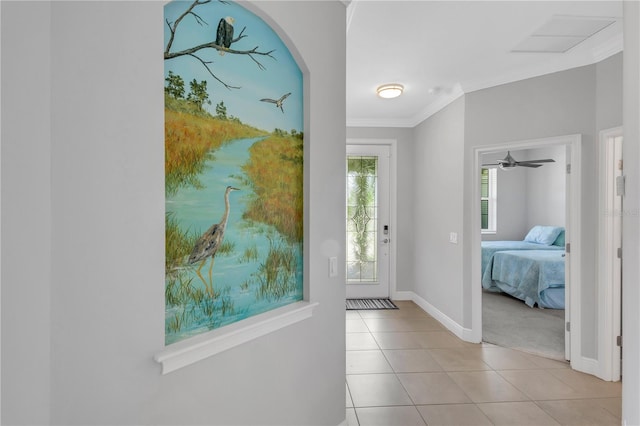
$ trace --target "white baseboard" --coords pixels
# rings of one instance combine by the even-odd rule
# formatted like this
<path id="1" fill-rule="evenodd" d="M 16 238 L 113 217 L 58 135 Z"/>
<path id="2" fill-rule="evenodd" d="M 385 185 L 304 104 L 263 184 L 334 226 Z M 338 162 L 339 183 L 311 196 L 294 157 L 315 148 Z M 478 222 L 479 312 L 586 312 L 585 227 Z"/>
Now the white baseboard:
<path id="1" fill-rule="evenodd" d="M 572 369 L 588 374 L 593 375 L 599 378 L 600 370 L 600 366 L 598 360 L 590 358 L 584 357 L 572 357 L 571 361 L 570 361 Z"/>
<path id="2" fill-rule="evenodd" d="M 467 329 L 463 327 L 455 321 L 443 313 L 423 298 L 412 291 L 395 291 L 393 299 L 396 300 L 411 300 L 419 306 L 426 312 L 437 320 L 460 339 L 469 342 L 473 342 L 471 329 Z"/>
<path id="3" fill-rule="evenodd" d="M 480 342 L 474 342 L 472 330 L 463 327 L 429 303 L 425 299 L 411 291 L 396 291 L 393 295 L 392 300 L 408 300 L 412 301 L 422 308 L 426 312 L 440 322 L 450 331 L 462 340 L 474 343 Z M 592 358 L 582 357 L 572 357 L 571 364 L 572 369 L 602 378 L 600 374 L 601 369 L 598 360 Z"/>
<path id="4" fill-rule="evenodd" d="M 414 293 L 410 291 L 395 291 L 392 296 L 392 300 L 413 300 Z"/>

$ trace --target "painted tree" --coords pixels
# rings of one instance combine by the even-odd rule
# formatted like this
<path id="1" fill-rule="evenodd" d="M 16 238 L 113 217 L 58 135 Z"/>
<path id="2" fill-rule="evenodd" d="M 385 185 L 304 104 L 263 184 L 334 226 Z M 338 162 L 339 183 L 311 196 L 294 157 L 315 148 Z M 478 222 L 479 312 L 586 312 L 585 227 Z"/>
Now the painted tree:
<path id="1" fill-rule="evenodd" d="M 207 81 L 203 80 L 199 83 L 194 78 L 190 83 L 190 92 L 188 95 L 187 100 L 196 104 L 199 109 L 202 110 L 205 103 L 210 105 L 211 101 L 209 100 L 209 96 L 207 92 Z"/>
<path id="2" fill-rule="evenodd" d="M 215 74 L 211 66 L 212 61 L 207 61 L 201 56 L 200 52 L 208 49 L 212 49 L 229 54 L 240 55 L 247 55 L 262 70 L 266 69 L 262 63 L 258 60 L 261 56 L 275 58 L 271 55 L 275 50 L 265 51 L 261 51 L 259 46 L 246 50 L 239 50 L 217 44 L 215 39 L 205 43 L 175 52 L 171 50 L 174 41 L 179 29 L 180 24 L 185 17 L 192 17 L 201 27 L 209 24 L 193 10 L 198 6 L 203 5 L 211 2 L 211 0 L 196 0 L 173 22 L 165 21 L 171 33 L 164 52 L 164 59 L 169 60 L 180 57 L 187 56 L 194 58 L 201 63 L 212 77 L 229 89 L 234 88 L 239 90 L 240 86 L 234 86 L 223 81 Z M 238 36 L 232 39 L 229 44 L 231 45 L 246 37 L 245 33 L 246 27 L 241 30 Z M 219 0 L 222 4 L 227 2 Z"/>
<path id="3" fill-rule="evenodd" d="M 224 101 L 222 101 L 216 105 L 216 114 L 219 119 L 227 120 L 227 107 L 225 106 Z"/>
<path id="4" fill-rule="evenodd" d="M 165 88 L 165 92 L 170 96 L 177 99 L 183 99 L 185 92 L 184 81 L 180 75 L 175 74 L 171 71 L 169 71 L 168 76 L 165 80 L 167 82 L 167 86 Z"/>

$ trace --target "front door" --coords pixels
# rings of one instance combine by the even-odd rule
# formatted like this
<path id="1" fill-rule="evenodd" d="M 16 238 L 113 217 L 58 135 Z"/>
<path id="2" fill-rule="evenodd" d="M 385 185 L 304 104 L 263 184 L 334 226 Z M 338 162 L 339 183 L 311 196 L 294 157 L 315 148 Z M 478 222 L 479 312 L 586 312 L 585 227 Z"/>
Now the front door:
<path id="1" fill-rule="evenodd" d="M 347 242 L 346 267 L 346 298 L 389 298 L 389 246 L 392 242 L 389 224 L 390 211 L 389 204 L 389 145 L 347 145 L 346 238 Z"/>

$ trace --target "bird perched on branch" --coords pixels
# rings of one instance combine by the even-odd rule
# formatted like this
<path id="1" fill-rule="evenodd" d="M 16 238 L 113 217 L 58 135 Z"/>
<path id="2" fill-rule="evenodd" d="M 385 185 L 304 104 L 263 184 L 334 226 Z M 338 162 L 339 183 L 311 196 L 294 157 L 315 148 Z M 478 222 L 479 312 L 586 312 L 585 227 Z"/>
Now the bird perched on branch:
<path id="1" fill-rule="evenodd" d="M 227 185 L 224 196 L 225 210 L 220 222 L 212 225 L 196 242 L 188 259 L 189 264 L 201 262 L 196 272 L 205 285 L 209 295 L 213 295 L 212 272 L 214 261 L 214 257 L 217 251 L 222 244 L 227 223 L 230 210 L 229 197 L 229 193 L 240 189 Z M 211 257 L 211 262 L 209 272 L 209 283 L 207 284 L 200 271 L 209 257 Z"/>
<path id="2" fill-rule="evenodd" d="M 280 108 L 284 114 L 283 105 L 284 100 L 292 93 L 287 93 L 277 100 L 266 98 L 261 99 L 260 101 L 271 103 L 275 103 L 276 107 Z"/>
<path id="3" fill-rule="evenodd" d="M 233 25 L 235 21 L 233 17 L 228 16 L 220 20 L 217 29 L 215 44 L 228 50 L 233 40 L 234 29 Z M 224 50 L 219 50 L 220 55 L 224 55 Z"/>

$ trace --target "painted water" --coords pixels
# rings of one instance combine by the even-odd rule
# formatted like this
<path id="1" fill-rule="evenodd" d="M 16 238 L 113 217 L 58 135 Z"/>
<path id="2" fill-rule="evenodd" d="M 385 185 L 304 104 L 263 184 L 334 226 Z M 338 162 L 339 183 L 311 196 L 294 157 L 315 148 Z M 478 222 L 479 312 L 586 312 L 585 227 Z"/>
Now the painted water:
<path id="1" fill-rule="evenodd" d="M 196 273 L 199 264 L 187 265 L 186 259 L 182 266 L 168 274 L 166 280 L 167 294 L 189 293 L 189 297 L 181 297 L 179 303 L 167 299 L 165 321 L 165 343 L 170 344 L 207 331 L 224 326 L 302 299 L 302 246 L 288 241 L 271 226 L 244 220 L 243 215 L 251 198 L 256 197 L 242 170 L 242 166 L 249 158 L 249 147 L 264 138 L 235 140 L 224 145 L 213 153 L 199 179 L 203 188 L 183 187 L 177 193 L 166 198 L 166 212 L 184 231 L 200 236 L 214 223 L 219 223 L 225 211 L 224 195 L 227 185 L 241 189 L 229 194 L 230 211 L 224 238 L 224 248 L 219 249 L 215 256 L 212 272 L 213 295 L 207 293 L 205 283 Z M 208 282 L 211 257 L 200 270 L 204 280 Z M 273 261 L 275 255 L 284 260 Z"/>

